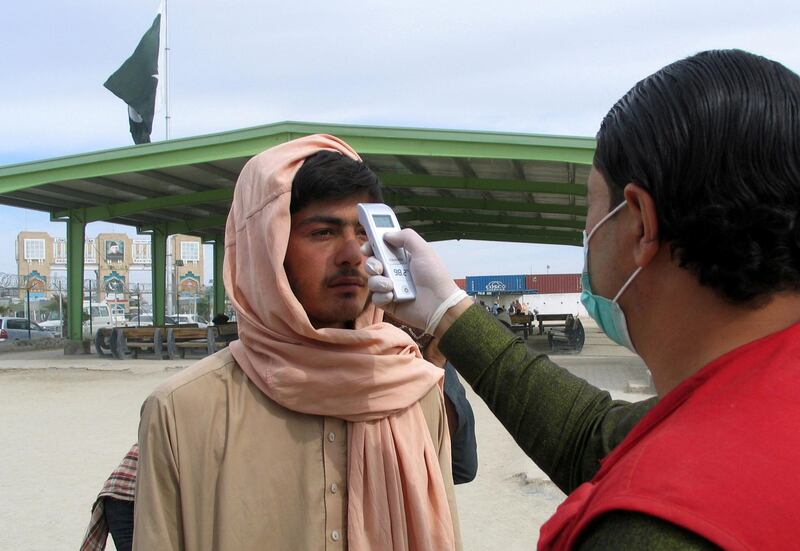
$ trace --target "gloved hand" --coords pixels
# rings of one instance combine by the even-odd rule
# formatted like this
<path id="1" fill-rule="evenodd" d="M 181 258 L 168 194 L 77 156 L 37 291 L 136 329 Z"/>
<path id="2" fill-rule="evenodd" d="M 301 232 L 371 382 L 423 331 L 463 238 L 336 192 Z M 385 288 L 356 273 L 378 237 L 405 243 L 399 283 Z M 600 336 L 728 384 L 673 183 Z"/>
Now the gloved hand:
<path id="1" fill-rule="evenodd" d="M 442 261 L 430 245 L 413 230 L 408 228 L 400 231 L 383 234 L 385 242 L 396 247 L 404 247 L 410 257 L 410 270 L 416 289 L 417 295 L 415 300 L 398 303 L 394 302 L 393 283 L 390 278 L 383 276 L 383 264 L 373 255 L 369 241 L 362 246 L 362 253 L 369 257 L 365 263 L 366 270 L 369 275 L 368 288 L 373 292 L 372 299 L 373 303 L 382 308 L 409 326 L 422 329 L 428 328 L 437 309 L 447 301 L 456 299 L 459 291 L 461 300 L 467 295 L 456 285 Z"/>

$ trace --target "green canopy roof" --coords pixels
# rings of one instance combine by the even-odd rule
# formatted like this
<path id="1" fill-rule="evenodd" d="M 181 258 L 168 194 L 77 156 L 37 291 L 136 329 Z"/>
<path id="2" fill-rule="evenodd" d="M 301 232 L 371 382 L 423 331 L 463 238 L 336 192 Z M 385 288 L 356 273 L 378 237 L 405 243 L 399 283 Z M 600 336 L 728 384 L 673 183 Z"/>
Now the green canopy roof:
<path id="1" fill-rule="evenodd" d="M 358 151 L 383 182 L 386 202 L 395 209 L 402 224 L 413 227 L 428 240 L 466 239 L 580 245 L 586 210 L 586 182 L 595 146 L 594 139 L 540 135 L 284 122 L 247 129 L 0 167 L 0 204 L 49 212 L 54 220 L 75 216 L 86 222 L 103 221 L 134 226 L 142 233 L 161 226 L 170 234 L 185 232 L 213 241 L 224 226 L 237 176 L 249 157 L 277 144 L 312 133 L 330 133 L 343 139 Z"/>

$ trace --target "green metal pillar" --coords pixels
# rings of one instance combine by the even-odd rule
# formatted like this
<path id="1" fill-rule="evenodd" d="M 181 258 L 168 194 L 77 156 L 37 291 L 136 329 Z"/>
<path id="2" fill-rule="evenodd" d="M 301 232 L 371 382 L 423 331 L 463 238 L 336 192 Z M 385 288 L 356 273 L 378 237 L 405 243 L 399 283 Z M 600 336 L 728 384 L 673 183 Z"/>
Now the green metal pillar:
<path id="1" fill-rule="evenodd" d="M 213 301 L 214 307 L 212 317 L 219 313 L 224 313 L 225 303 L 225 292 L 223 276 L 224 248 L 224 236 L 220 234 L 215 239 L 213 246 Z"/>
<path id="2" fill-rule="evenodd" d="M 67 222 L 67 283 L 68 305 L 67 313 L 68 339 L 74 341 L 82 341 L 83 288 L 84 260 L 85 229 L 86 224 L 80 213 L 71 212 Z"/>
<path id="3" fill-rule="evenodd" d="M 151 253 L 152 259 L 151 263 L 152 269 L 151 279 L 152 285 L 152 306 L 153 324 L 157 326 L 161 326 L 165 325 L 165 308 L 166 304 L 165 299 L 166 275 L 166 252 L 167 234 L 166 227 L 162 225 L 154 227 L 151 236 Z"/>

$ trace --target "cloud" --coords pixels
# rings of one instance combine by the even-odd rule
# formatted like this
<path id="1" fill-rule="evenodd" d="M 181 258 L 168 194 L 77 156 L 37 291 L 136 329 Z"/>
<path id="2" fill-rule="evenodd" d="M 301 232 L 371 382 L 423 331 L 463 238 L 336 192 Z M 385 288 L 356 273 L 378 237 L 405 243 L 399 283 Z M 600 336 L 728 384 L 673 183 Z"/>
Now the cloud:
<path id="1" fill-rule="evenodd" d="M 347 0 L 336 2 L 279 2 L 275 0 L 170 1 L 170 97 L 173 137 L 184 137 L 287 120 L 593 136 L 609 107 L 637 81 L 669 62 L 704 49 L 739 47 L 776 59 L 796 71 L 800 70 L 800 49 L 796 48 L 800 16 L 795 0 L 742 1 L 676 0 L 662 3 L 610 0 L 562 2 L 539 0 L 370 2 Z M 0 165 L 130 145 L 125 105 L 102 87 L 102 83 L 128 57 L 153 18 L 159 2 L 87 0 L 78 3 L 43 0 L 39 2 L 13 2 L 4 7 L 4 30 L 0 39 L 0 69 L 6 78 L 0 90 Z M 455 277 L 479 273 L 486 265 L 508 274 L 540 270 L 543 262 L 560 271 L 579 271 L 582 261 L 579 248 L 458 242 L 439 244 Z M 10 237 L 0 247 L 0 267 L 14 264 Z M 164 139 L 163 118 L 156 118 L 153 139 Z"/>
<path id="2" fill-rule="evenodd" d="M 632 84 L 670 61 L 709 47 L 744 47 L 773 57 L 796 69 L 800 66 L 800 54 L 794 46 L 799 17 L 791 2 L 729 2 L 722 11 L 716 3 L 680 1 L 656 5 L 633 2 L 462 2 L 365 3 L 357 1 L 288 3 L 237 0 L 224 2 L 170 2 L 170 99 L 174 138 L 292 119 L 337 123 L 360 123 L 544 133 L 593 135 L 606 111 Z M 18 23 L 7 28 L 4 38 L 3 73 L 14 75 L 14 84 L 0 89 L 0 118 L 14 131 L 0 134 L 0 163 L 7 159 L 73 153 L 130 144 L 124 105 L 101 85 L 131 52 L 156 10 L 130 0 L 108 4 L 96 1 L 75 6 L 54 2 L 12 5 L 11 16 Z M 163 139 L 162 119 L 156 119 L 154 139 Z"/>

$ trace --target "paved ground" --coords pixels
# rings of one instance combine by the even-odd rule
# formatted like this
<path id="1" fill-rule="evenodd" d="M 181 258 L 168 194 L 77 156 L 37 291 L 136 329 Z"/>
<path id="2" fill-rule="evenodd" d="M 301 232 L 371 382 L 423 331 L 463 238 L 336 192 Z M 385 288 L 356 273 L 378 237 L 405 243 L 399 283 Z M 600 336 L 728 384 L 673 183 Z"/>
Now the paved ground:
<path id="1" fill-rule="evenodd" d="M 136 438 L 140 404 L 155 386 L 193 360 L 133 360 L 119 361 L 91 356 L 65 356 L 58 350 L 0 353 L 0 460 L 0 550 L 35 550 L 76 549 L 88 522 L 90 507 L 104 480 Z M 553 512 L 564 496 L 521 451 L 483 403 L 467 389 L 476 414 L 479 451 L 479 473 L 475 482 L 457 487 L 462 529 L 467 551 L 494 549 L 509 551 L 534 549 L 539 527 Z M 648 395 L 624 393 L 630 380 L 646 380 L 646 371 L 638 358 L 587 329 L 591 335 L 582 354 L 558 356 L 553 359 L 571 371 L 612 392 L 613 397 L 631 400 L 643 399 Z"/>

